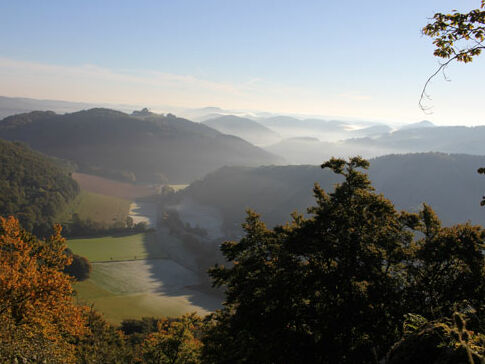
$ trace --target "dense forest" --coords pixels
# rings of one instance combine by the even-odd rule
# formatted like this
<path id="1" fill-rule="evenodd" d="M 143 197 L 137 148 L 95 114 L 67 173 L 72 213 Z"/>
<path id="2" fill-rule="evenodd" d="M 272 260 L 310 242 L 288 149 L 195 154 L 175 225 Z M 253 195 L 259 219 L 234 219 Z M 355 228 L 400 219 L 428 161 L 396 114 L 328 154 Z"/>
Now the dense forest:
<path id="1" fill-rule="evenodd" d="M 55 222 L 54 217 L 64 209 L 76 196 L 79 192 L 79 186 L 68 174 L 69 172 L 53 160 L 39 153 L 33 151 L 22 144 L 0 140 L 0 216 L 14 215 L 20 220 L 24 228 L 42 234 Z"/>
<path id="2" fill-rule="evenodd" d="M 7 117 L 0 122 L 0 137 L 8 140 L 23 141 L 33 148 L 49 155 L 73 161 L 78 165 L 81 171 L 120 179 L 131 182 L 172 183 L 187 183 L 225 165 L 248 165 L 253 166 L 281 162 L 281 159 L 239 138 L 221 133 L 207 126 L 176 117 L 170 114 L 165 116 L 146 112 L 136 112 L 132 115 L 108 109 L 92 109 L 84 111 L 61 115 L 50 112 L 35 112 Z"/>

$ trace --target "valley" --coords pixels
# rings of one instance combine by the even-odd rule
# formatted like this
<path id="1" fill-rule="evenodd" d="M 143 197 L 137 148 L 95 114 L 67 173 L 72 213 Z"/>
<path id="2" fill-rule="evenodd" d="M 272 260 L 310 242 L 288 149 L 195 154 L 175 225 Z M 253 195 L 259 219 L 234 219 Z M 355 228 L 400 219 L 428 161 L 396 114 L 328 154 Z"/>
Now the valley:
<path id="1" fill-rule="evenodd" d="M 67 245 L 74 253 L 87 258 L 93 268 L 89 279 L 75 284 L 76 301 L 92 306 L 104 315 L 109 322 L 117 325 L 127 319 L 139 319 L 143 317 L 178 316 L 186 312 L 196 312 L 200 314 L 206 314 L 220 307 L 221 297 L 203 286 L 196 263 L 189 264 L 191 259 L 195 262 L 192 252 L 178 248 L 182 243 L 157 226 L 159 189 L 154 186 L 130 184 L 84 174 L 72 175 L 81 186 L 80 202 L 73 211 L 84 218 L 89 218 L 95 221 L 110 220 L 123 221 L 128 217 L 132 218 L 133 224 L 145 223 L 148 231 L 140 233 L 118 233 L 106 236 L 79 238 L 71 238 L 67 240 Z M 96 202 L 89 205 L 83 200 L 91 198 Z M 173 186 L 179 190 L 185 186 Z M 119 201 L 123 202 L 121 209 Z"/>
<path id="2" fill-rule="evenodd" d="M 0 1 L 0 364 L 485 364 L 485 82 L 485 0 L 371 1 L 46 1 Z"/>
<path id="3" fill-rule="evenodd" d="M 180 179 L 169 172 L 177 159 L 177 174 L 191 169 L 192 164 L 186 164 L 172 147 L 170 138 L 186 137 L 192 142 L 196 133 L 202 139 L 235 141 L 239 148 L 261 152 L 240 139 L 227 134 L 220 134 L 210 127 L 219 128 L 221 132 L 233 132 L 264 145 L 275 156 L 284 154 L 286 161 L 295 163 L 310 162 L 317 164 L 334 155 L 342 156 L 360 152 L 368 156 L 387 154 L 399 146 L 381 142 L 387 138 L 422 135 L 424 141 L 437 127 L 422 123 L 391 132 L 387 127 L 376 125 L 353 129 L 345 122 L 277 117 L 256 121 L 233 116 L 220 117 L 198 124 L 172 116 L 157 115 L 146 111 L 126 114 L 100 108 L 66 115 L 36 112 L 8 118 L 0 122 L 0 136 L 16 137 L 20 135 L 35 147 L 59 157 L 73 159 L 69 161 L 56 159 L 78 186 L 79 191 L 50 221 L 64 224 L 69 250 L 91 262 L 92 271 L 88 279 L 75 284 L 77 301 L 92 305 L 112 323 L 118 324 L 125 319 L 180 314 L 191 311 L 205 314 L 222 306 L 222 292 L 211 288 L 206 272 L 215 263 L 226 263 L 218 248 L 223 240 L 238 240 L 244 236 L 241 227 L 247 209 L 254 209 L 270 227 L 286 223 L 295 209 L 306 216 L 306 208 L 313 204 L 312 185 L 317 182 L 330 193 L 341 180 L 337 176 L 314 165 L 260 166 L 262 153 L 250 158 L 248 165 L 239 165 L 240 159 L 232 159 L 231 165 L 217 168 L 215 164 L 204 164 L 204 173 Z M 482 180 L 474 171 L 485 164 L 485 157 L 437 153 L 393 154 L 372 159 L 369 174 L 377 189 L 391 199 L 397 208 L 418 212 L 423 203 L 431 203 L 446 224 L 465 222 L 481 223 L 485 218 L 485 214 L 476 201 L 482 190 Z M 32 133 L 44 127 L 43 135 L 53 128 L 61 127 L 57 135 L 63 135 L 79 125 L 87 125 L 93 130 L 69 137 L 81 150 L 94 141 L 96 152 L 76 155 L 63 146 L 54 149 Z M 334 132 L 353 137 L 342 141 L 321 141 L 314 137 L 296 137 L 268 145 L 282 135 L 292 134 L 298 126 L 303 133 L 328 133 L 326 137 L 335 138 Z M 143 147 L 133 144 L 116 157 L 110 154 L 119 152 L 119 142 L 129 130 L 139 141 L 149 141 Z M 209 161 L 213 152 L 204 147 L 195 152 L 200 161 Z M 159 161 L 154 164 L 147 152 L 167 153 L 170 148 L 169 158 L 154 157 Z M 98 127 L 108 137 L 103 146 L 93 133 Z M 153 134 L 158 134 L 158 142 L 165 147 L 154 146 Z M 239 133 L 246 123 L 251 126 L 244 135 Z M 106 127 L 113 127 L 118 122 L 116 132 L 110 133 Z M 139 133 L 139 127 L 148 132 L 148 137 Z M 362 149 L 348 149 L 351 144 Z M 172 179 L 179 184 L 167 184 Z"/>
<path id="4" fill-rule="evenodd" d="M 436 152 L 406 153 L 411 150 L 425 150 L 428 146 L 453 151 L 453 144 L 433 144 L 432 134 L 415 126 L 392 131 L 381 125 L 368 126 L 352 130 L 348 124 L 307 119 L 298 121 L 292 118 L 269 118 L 262 129 L 254 122 L 244 136 L 237 131 L 250 119 L 220 117 L 214 122 L 208 121 L 201 125 L 170 115 L 158 115 L 145 111 L 126 114 L 104 109 L 96 109 L 65 115 L 32 112 L 0 121 L 0 136 L 19 137 L 43 153 L 16 142 L 0 141 L 3 150 L 4 172 L 0 185 L 6 191 L 14 191 L 15 199 L 3 197 L 3 211 L 13 211 L 18 217 L 27 216 L 27 228 L 44 238 L 53 232 L 52 224 L 61 223 L 66 241 L 65 253 L 73 257 L 72 265 L 64 271 L 73 277 L 73 295 L 68 297 L 74 304 L 89 307 L 111 328 L 123 328 L 157 322 L 158 318 L 175 318 L 174 323 L 189 312 L 204 317 L 227 309 L 227 291 L 211 284 L 226 282 L 225 273 L 237 274 L 240 264 L 249 264 L 248 277 L 238 283 L 250 287 L 255 276 L 266 282 L 253 294 L 241 296 L 243 300 L 257 298 L 261 291 L 270 290 L 277 296 L 289 288 L 285 285 L 293 279 L 285 274 L 285 264 L 268 275 L 262 273 L 280 263 L 262 248 L 272 250 L 274 245 L 263 245 L 277 238 L 286 242 L 277 249 L 286 249 L 287 231 L 300 231 L 300 226 L 313 224 L 321 218 L 315 211 L 325 211 L 325 201 L 338 201 L 346 177 L 338 165 L 355 163 L 360 169 L 368 163 L 359 157 L 347 162 L 331 158 L 336 155 L 345 157 L 357 152 L 372 157 L 367 175 L 361 174 L 363 181 L 368 177 L 375 188 L 360 189 L 397 220 L 393 226 L 405 229 L 401 219 L 408 213 L 421 220 L 430 203 L 445 225 L 467 224 L 442 231 L 448 234 L 472 228 L 468 224 L 481 224 L 485 219 L 485 212 L 478 202 L 483 190 L 483 179 L 475 172 L 485 164 L 485 156 Z M 295 122 L 306 126 L 305 133 L 342 133 L 351 139 L 323 141 L 313 136 L 293 137 L 271 144 L 286 132 L 297 134 L 292 128 Z M 78 135 L 68 135 L 68 142 L 58 148 L 41 140 L 54 128 L 57 137 L 63 137 L 87 123 L 89 129 Z M 471 152 L 478 146 L 472 139 L 472 133 L 480 135 L 481 129 L 463 129 L 463 135 L 469 135 Z M 421 225 L 414 225 L 414 233 L 402 232 L 408 238 L 419 239 Z M 325 213 L 339 221 L 351 211 L 345 208 L 334 218 L 332 209 Z M 293 298 L 284 294 L 274 306 L 278 313 L 282 308 L 280 303 Z M 129 133 L 136 140 L 126 147 L 120 144 Z M 319 164 L 330 158 L 333 170 L 319 168 Z M 369 211 L 365 208 L 354 220 L 358 225 Z M 35 225 L 34 213 L 43 216 L 43 225 Z M 242 135 L 265 148 L 257 147 L 241 139 Z M 447 132 L 426 124 L 423 128 Z M 273 283 L 272 274 L 284 276 Z M 348 230 L 344 229 L 339 233 L 347 239 Z M 368 244 L 376 244 L 371 233 Z M 420 142 L 411 146 L 410 139 L 416 139 Z M 380 218 L 380 212 L 374 213 L 374 221 Z M 190 152 L 180 150 L 190 144 Z M 71 151 L 70 143 L 74 143 L 76 152 Z M 316 239 L 327 238 L 326 232 Z M 279 133 L 267 131 L 274 127 Z M 400 139 L 400 143 L 386 142 Z M 328 229 L 340 226 L 334 223 Z M 235 132 L 238 136 L 224 133 Z"/>

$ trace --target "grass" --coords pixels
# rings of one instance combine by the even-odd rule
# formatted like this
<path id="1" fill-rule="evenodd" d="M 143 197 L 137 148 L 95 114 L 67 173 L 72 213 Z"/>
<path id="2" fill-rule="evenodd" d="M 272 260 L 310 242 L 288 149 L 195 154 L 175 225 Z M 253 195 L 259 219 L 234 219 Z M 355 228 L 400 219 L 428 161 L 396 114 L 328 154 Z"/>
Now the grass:
<path id="1" fill-rule="evenodd" d="M 82 220 L 91 219 L 92 221 L 101 222 L 108 224 L 112 224 L 116 221 L 125 221 L 128 215 L 130 206 L 130 201 L 125 199 L 89 192 L 85 191 L 81 191 L 77 198 L 72 202 L 70 207 L 57 217 L 57 220 L 62 223 L 71 221 L 72 214 L 77 213 Z"/>
<path id="2" fill-rule="evenodd" d="M 90 262 L 115 261 L 122 261 L 138 259 L 157 258 L 165 257 L 160 244 L 157 244 L 153 231 L 144 233 L 116 236 L 110 236 L 89 238 L 71 239 L 67 241 L 68 247 L 76 254 L 86 257 Z"/>
<path id="3" fill-rule="evenodd" d="M 76 293 L 75 300 L 81 304 L 91 305 L 111 323 L 118 326 L 122 320 L 133 318 L 138 319 L 145 317 L 176 317 L 188 312 L 197 312 L 204 315 L 220 307 L 220 299 L 197 289 L 200 279 L 195 273 L 169 259 L 164 258 L 163 244 L 157 240 L 157 233 L 153 231 L 144 233 L 118 236 L 110 236 L 74 239 L 67 240 L 67 245 L 74 253 L 87 257 L 92 264 L 92 271 L 89 280 L 73 284 Z M 178 240 L 170 236 L 162 236 L 164 244 L 178 244 Z"/>
<path id="4" fill-rule="evenodd" d="M 122 320 L 130 318 L 139 319 L 143 317 L 157 317 L 178 316 L 184 313 L 197 311 L 201 314 L 207 314 L 207 311 L 191 303 L 187 291 L 182 287 L 190 282 L 193 278 L 183 275 L 184 269 L 176 266 L 169 260 L 160 259 L 147 264 L 143 261 L 130 262 L 98 263 L 93 264 L 93 268 L 90 279 L 75 284 L 74 288 L 77 294 L 75 300 L 82 304 L 93 305 L 96 310 L 103 313 L 106 319 L 113 324 L 118 325 Z M 165 265 L 166 277 L 161 284 L 151 275 L 150 268 L 153 263 Z M 168 291 L 164 293 L 157 292 L 156 288 L 158 285 L 168 285 Z M 182 288 L 172 288 L 173 283 Z"/>
<path id="5" fill-rule="evenodd" d="M 143 317 L 176 317 L 188 312 L 193 312 L 198 310 L 184 297 L 169 297 L 157 295 L 150 293 L 145 293 L 130 295 L 120 295 L 114 294 L 100 287 L 94 280 L 91 279 L 84 282 L 76 283 L 74 287 L 77 293 L 76 301 L 81 304 L 93 305 L 96 310 L 102 313 L 109 322 L 114 325 L 119 325 L 123 319 L 140 319 Z M 202 311 L 201 313 L 207 313 Z"/>

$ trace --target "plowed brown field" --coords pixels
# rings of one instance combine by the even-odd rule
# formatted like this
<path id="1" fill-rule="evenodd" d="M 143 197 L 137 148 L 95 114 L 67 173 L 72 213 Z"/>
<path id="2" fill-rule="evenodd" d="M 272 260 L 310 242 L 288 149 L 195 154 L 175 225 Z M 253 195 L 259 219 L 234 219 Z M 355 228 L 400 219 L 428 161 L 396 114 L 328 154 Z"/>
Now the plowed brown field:
<path id="1" fill-rule="evenodd" d="M 78 182 L 81 188 L 86 191 L 131 200 L 138 198 L 152 195 L 157 193 L 157 186 L 141 185 L 136 185 L 128 183 L 124 183 L 101 177 L 82 173 L 73 173 L 71 177 Z"/>

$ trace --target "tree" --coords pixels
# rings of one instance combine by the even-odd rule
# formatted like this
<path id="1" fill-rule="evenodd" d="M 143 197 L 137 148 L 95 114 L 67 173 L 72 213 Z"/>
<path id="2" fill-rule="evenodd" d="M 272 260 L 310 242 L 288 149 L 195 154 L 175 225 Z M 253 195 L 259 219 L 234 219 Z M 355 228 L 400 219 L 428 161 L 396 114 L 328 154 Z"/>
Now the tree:
<path id="1" fill-rule="evenodd" d="M 435 320 L 451 316 L 456 309 L 471 306 L 477 311 L 478 317 L 485 318 L 485 256 L 485 230 L 479 226 L 473 226 L 468 223 L 443 228 L 438 218 L 429 206 L 425 205 L 420 214 L 420 224 L 415 227 L 424 236 L 415 241 L 410 249 L 411 259 L 407 262 L 406 270 L 408 287 L 405 294 L 405 298 L 408 302 L 409 312 L 419 313 L 428 319 Z"/>
<path id="2" fill-rule="evenodd" d="M 71 249 L 66 249 L 65 254 L 71 256 L 71 264 L 66 266 L 63 271 L 80 282 L 85 280 L 89 278 L 92 268 L 87 258 L 72 253 Z"/>
<path id="3" fill-rule="evenodd" d="M 132 217 L 131 216 L 127 216 L 126 219 L 126 226 L 128 229 L 132 229 L 134 225 L 134 221 Z"/>
<path id="4" fill-rule="evenodd" d="M 54 235 L 42 242 L 21 228 L 18 221 L 12 217 L 7 218 L 0 218 L 0 328 L 0 357 L 7 362 L 29 362 L 70 363 L 75 362 L 74 349 L 71 339 L 82 336 L 86 331 L 83 315 L 84 307 L 73 305 L 71 281 L 70 277 L 63 272 L 64 267 L 70 264 L 71 258 L 64 253 L 66 248 L 64 239 L 60 236 L 61 228 L 56 226 Z"/>
<path id="5" fill-rule="evenodd" d="M 75 342 L 76 350 L 76 356 L 79 364 L 96 364 L 100 363 L 107 364 L 135 363 L 134 354 L 130 347 L 126 342 L 123 333 L 106 322 L 100 314 L 93 310 L 85 311 L 84 317 L 89 331 Z"/>
<path id="6" fill-rule="evenodd" d="M 204 341 L 203 356 L 207 362 L 216 363 L 246 362 L 251 363 L 307 362 L 318 363 L 375 363 L 382 359 L 392 346 L 402 335 L 402 322 L 405 314 L 414 313 L 431 320 L 452 313 L 460 303 L 476 306 L 477 314 L 482 315 L 485 278 L 484 240 L 485 234 L 482 228 L 464 224 L 444 229 L 431 208 L 424 206 L 420 214 L 397 212 L 391 202 L 375 192 L 363 170 L 370 164 L 358 156 L 348 161 L 333 159 L 321 165 L 344 177 L 344 181 L 336 186 L 334 192 L 327 193 L 315 185 L 316 206 L 309 209 L 309 218 L 294 213 L 292 223 L 269 230 L 255 213 L 250 210 L 244 227 L 245 235 L 239 242 L 224 242 L 221 249 L 231 266 L 215 266 L 209 271 L 215 285 L 225 287 L 226 298 L 223 309 L 212 315 Z"/>
<path id="7" fill-rule="evenodd" d="M 441 72 L 443 72 L 449 64 L 455 61 L 460 62 L 467 63 L 471 62 L 476 56 L 480 55 L 485 46 L 485 9 L 485 0 L 482 0 L 480 8 L 472 10 L 467 13 L 461 13 L 454 11 L 450 14 L 436 13 L 433 17 L 434 21 L 426 25 L 423 29 L 423 34 L 432 38 L 435 46 L 434 55 L 445 60 L 431 76 L 427 80 L 421 94 L 419 104 L 422 109 L 427 110 L 422 101 L 427 98 L 426 89 L 432 79 Z"/>
<path id="8" fill-rule="evenodd" d="M 187 314 L 177 319 L 163 319 L 158 322 L 157 332 L 149 334 L 142 345 L 142 353 L 144 362 L 148 364 L 196 364 L 201 363 L 200 358 L 201 343 L 197 336 L 202 327 L 203 321 L 195 314 Z"/>
<path id="9" fill-rule="evenodd" d="M 417 315 L 407 315 L 404 325 L 404 332 L 403 339 L 396 343 L 392 348 L 386 357 L 385 364 L 444 363 L 483 363 L 485 360 L 485 335 L 479 332 L 476 327 L 470 327 L 475 318 L 472 312 L 468 312 L 465 314 L 454 312 L 452 319 L 441 319 L 433 321 L 428 321 L 424 317 Z"/>

